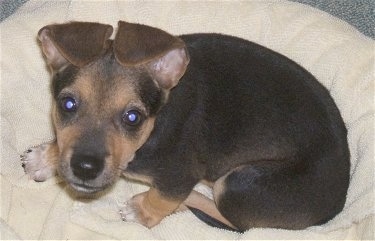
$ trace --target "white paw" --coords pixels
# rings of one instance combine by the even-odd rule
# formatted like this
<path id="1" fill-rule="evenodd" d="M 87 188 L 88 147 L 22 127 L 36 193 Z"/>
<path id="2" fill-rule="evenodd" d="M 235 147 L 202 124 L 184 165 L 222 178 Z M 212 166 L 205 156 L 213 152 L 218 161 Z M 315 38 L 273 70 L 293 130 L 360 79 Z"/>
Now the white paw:
<path id="1" fill-rule="evenodd" d="M 138 194 L 133 197 L 127 202 L 125 204 L 123 208 L 119 211 L 123 221 L 136 222 L 141 224 L 149 228 L 151 228 L 158 224 L 166 215 L 162 215 L 157 211 L 153 210 L 147 202 L 145 198 L 149 192 L 143 192 L 145 193 Z"/>
<path id="2" fill-rule="evenodd" d="M 137 216 L 137 210 L 133 207 L 132 202 L 132 200 L 128 200 L 124 205 L 119 211 L 121 218 L 124 221 L 135 222 L 139 222 Z"/>
<path id="3" fill-rule="evenodd" d="M 55 169 L 48 162 L 47 149 L 48 151 L 49 144 L 43 144 L 36 147 L 33 147 L 24 152 L 21 156 L 21 162 L 25 172 L 29 177 L 29 178 L 34 180 L 40 182 L 44 181 L 55 174 Z"/>

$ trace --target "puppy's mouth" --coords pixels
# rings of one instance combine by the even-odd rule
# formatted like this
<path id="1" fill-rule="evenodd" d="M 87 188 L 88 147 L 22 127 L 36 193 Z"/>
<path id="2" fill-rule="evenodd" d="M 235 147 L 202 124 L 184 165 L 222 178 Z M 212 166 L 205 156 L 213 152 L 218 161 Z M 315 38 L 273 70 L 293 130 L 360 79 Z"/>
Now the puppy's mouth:
<path id="1" fill-rule="evenodd" d="M 83 173 L 77 173 L 83 175 L 77 176 L 71 168 L 70 161 L 63 161 L 59 163 L 59 167 L 57 170 L 58 175 L 60 176 L 69 187 L 71 191 L 83 194 L 92 194 L 103 191 L 110 188 L 116 181 L 120 176 L 127 164 L 116 168 L 106 168 L 94 177 L 90 176 L 85 176 L 84 170 Z"/>
<path id="2" fill-rule="evenodd" d="M 107 187 L 105 186 L 94 186 L 83 183 L 69 183 L 72 188 L 76 191 L 81 192 L 79 193 L 91 194 L 99 192 L 105 189 Z"/>

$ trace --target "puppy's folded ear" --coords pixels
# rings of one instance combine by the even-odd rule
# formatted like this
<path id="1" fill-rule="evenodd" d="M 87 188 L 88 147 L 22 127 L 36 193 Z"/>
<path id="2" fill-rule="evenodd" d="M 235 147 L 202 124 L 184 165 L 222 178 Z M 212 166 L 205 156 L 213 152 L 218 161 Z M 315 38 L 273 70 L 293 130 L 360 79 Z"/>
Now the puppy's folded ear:
<path id="1" fill-rule="evenodd" d="M 51 66 L 52 70 L 58 70 L 68 63 L 70 63 L 76 66 L 81 67 L 94 60 L 104 52 L 107 47 L 107 42 L 113 31 L 113 26 L 96 23 L 82 22 L 70 22 L 72 23 L 48 25 L 39 30 L 38 37 L 41 43 L 42 49 L 48 64 Z"/>
<path id="2" fill-rule="evenodd" d="M 168 90 L 177 85 L 179 80 L 185 72 L 189 62 L 189 58 L 185 44 L 180 38 L 171 35 L 159 29 L 139 24 L 133 24 L 121 21 L 120 20 L 114 43 L 114 51 L 117 61 L 124 66 L 128 66 L 145 65 L 150 73 L 151 73 L 160 87 Z"/>

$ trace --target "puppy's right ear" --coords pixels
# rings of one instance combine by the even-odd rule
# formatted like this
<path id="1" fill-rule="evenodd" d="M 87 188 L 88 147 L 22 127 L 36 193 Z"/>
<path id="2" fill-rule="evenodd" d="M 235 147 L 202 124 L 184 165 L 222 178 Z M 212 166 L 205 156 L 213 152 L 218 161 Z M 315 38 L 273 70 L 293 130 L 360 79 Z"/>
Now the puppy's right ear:
<path id="1" fill-rule="evenodd" d="M 107 42 L 113 31 L 113 26 L 96 23 L 82 22 L 72 22 L 65 24 L 60 24 L 48 25 L 39 30 L 38 37 L 41 43 L 42 50 L 47 60 L 47 64 L 51 67 L 52 71 L 58 71 L 69 63 L 79 67 L 83 66 L 94 60 L 102 54 L 103 54 L 107 47 Z"/>
<path id="2" fill-rule="evenodd" d="M 120 21 L 117 34 L 114 40 L 114 51 L 116 58 L 121 65 L 126 66 L 144 65 L 151 74 L 158 85 L 165 90 L 169 90 L 176 86 L 186 70 L 190 60 L 185 44 L 183 40 L 168 33 L 160 29 L 140 24 L 137 24 Z"/>

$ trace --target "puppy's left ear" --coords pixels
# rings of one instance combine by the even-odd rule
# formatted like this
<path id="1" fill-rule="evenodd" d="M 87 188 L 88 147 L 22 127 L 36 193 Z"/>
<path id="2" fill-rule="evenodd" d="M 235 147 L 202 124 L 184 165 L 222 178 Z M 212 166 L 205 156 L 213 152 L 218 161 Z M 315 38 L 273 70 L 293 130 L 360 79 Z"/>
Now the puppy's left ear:
<path id="1" fill-rule="evenodd" d="M 169 34 L 159 29 L 144 25 L 127 23 L 120 20 L 117 34 L 114 41 L 114 51 L 117 61 L 124 66 L 130 66 L 145 65 L 148 70 L 153 76 L 160 87 L 168 90 L 176 86 L 178 82 L 185 72 L 190 59 L 184 42 L 179 38 Z"/>
<path id="2" fill-rule="evenodd" d="M 62 67 L 69 63 L 79 67 L 81 67 L 94 60 L 104 52 L 108 46 L 107 42 L 113 31 L 113 27 L 109 25 L 97 23 L 85 22 L 70 22 L 63 24 L 56 24 L 48 25 L 39 30 L 38 34 L 38 38 L 41 43 L 42 50 L 46 58 L 48 65 L 55 71 L 59 70 Z"/>

